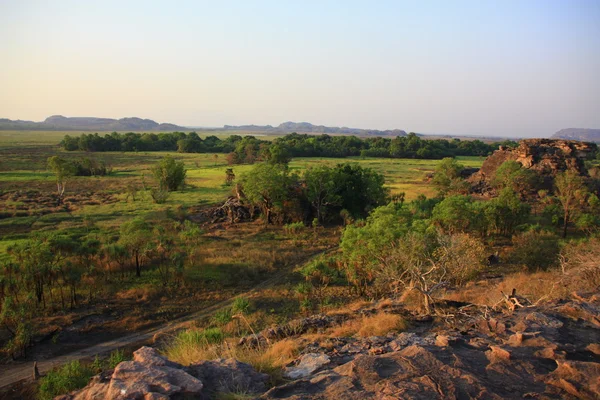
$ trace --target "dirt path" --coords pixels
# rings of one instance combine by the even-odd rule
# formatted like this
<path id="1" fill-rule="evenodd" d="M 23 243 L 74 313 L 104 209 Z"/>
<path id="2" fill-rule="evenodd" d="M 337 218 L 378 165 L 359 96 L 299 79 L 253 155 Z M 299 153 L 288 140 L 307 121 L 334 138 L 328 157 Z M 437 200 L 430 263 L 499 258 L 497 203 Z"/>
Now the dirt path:
<path id="1" fill-rule="evenodd" d="M 232 303 L 235 298 L 243 296 L 249 296 L 261 289 L 267 288 L 276 284 L 283 280 L 293 266 L 281 270 L 269 279 L 260 283 L 250 290 L 235 296 L 229 299 L 218 302 L 198 312 L 170 321 L 164 325 L 108 341 L 83 349 L 67 354 L 44 360 L 37 361 L 38 369 L 41 375 L 53 368 L 74 360 L 80 360 L 108 354 L 117 349 L 139 345 L 150 342 L 155 335 L 168 333 L 186 327 L 190 321 L 209 316 L 217 310 Z M 33 372 L 33 362 L 29 361 L 24 363 L 0 366 L 0 389 L 4 388 L 20 381 L 32 378 Z M 294 265 L 300 265 L 321 254 L 328 253 L 336 249 L 335 248 L 312 254 Z"/>

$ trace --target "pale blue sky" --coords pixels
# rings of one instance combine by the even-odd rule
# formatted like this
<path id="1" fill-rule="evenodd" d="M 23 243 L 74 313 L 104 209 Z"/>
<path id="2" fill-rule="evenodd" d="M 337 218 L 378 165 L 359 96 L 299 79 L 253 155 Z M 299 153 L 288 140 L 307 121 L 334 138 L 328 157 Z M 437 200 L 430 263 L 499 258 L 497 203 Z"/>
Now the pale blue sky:
<path id="1" fill-rule="evenodd" d="M 225 124 L 276 124 L 289 120 L 329 125 L 384 129 L 397 128 L 415 132 L 523 136 L 547 136 L 564 127 L 600 128 L 600 0 L 528 1 L 219 1 L 0 1 L 0 117 L 41 120 L 50 115 L 119 117 L 136 116 L 185 125 L 218 126 Z"/>

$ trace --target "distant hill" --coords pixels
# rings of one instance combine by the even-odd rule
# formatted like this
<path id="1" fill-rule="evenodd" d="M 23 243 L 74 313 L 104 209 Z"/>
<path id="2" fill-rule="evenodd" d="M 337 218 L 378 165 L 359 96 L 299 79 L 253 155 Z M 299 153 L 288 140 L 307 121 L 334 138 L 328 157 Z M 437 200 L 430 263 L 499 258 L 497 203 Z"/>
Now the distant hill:
<path id="1" fill-rule="evenodd" d="M 54 115 L 41 122 L 26 121 L 18 120 L 0 119 L 0 130 L 49 130 L 47 131 L 62 130 L 93 131 L 167 131 L 188 130 L 187 128 L 172 124 L 166 123 L 161 124 L 149 119 L 143 119 L 135 117 L 118 119 L 90 117 L 67 117 L 59 115 Z"/>
<path id="2" fill-rule="evenodd" d="M 224 130 L 241 131 L 254 131 L 268 133 L 288 133 L 295 132 L 299 133 L 338 134 L 342 134 L 364 136 L 405 136 L 408 134 L 403 130 L 396 129 L 392 130 L 379 130 L 363 129 L 343 127 L 329 127 L 322 125 L 316 125 L 306 122 L 293 122 L 290 121 L 279 124 L 276 128 L 270 125 L 259 126 L 261 125 L 249 125 L 235 126 L 225 125 Z"/>
<path id="3" fill-rule="evenodd" d="M 600 129 L 569 128 L 567 129 L 563 129 L 555 133 L 551 138 L 558 139 L 562 139 L 583 141 L 592 142 L 596 142 L 600 143 Z"/>
<path id="4" fill-rule="evenodd" d="M 187 131 L 194 130 L 198 132 L 225 131 L 259 132 L 265 134 L 282 134 L 294 132 L 301 133 L 328 134 L 339 134 L 363 136 L 405 136 L 408 134 L 403 130 L 377 130 L 342 127 L 329 127 L 321 125 L 316 125 L 306 122 L 285 122 L 275 127 L 270 125 L 246 125 L 236 126 L 226 125 L 222 128 L 190 128 L 168 123 L 160 124 L 152 120 L 133 117 L 117 119 L 90 117 L 67 117 L 60 115 L 55 115 L 47 118 L 42 122 L 4 119 L 0 119 L 0 130 L 37 130 L 58 131 L 62 130 L 71 131 Z"/>

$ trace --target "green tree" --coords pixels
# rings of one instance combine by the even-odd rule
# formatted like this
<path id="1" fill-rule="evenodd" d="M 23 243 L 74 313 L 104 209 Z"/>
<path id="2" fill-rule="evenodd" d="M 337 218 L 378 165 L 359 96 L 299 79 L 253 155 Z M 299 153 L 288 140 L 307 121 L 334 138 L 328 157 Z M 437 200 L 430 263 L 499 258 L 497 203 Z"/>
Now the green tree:
<path id="1" fill-rule="evenodd" d="M 271 164 L 288 164 L 291 159 L 291 157 L 288 151 L 285 147 L 278 144 L 274 144 L 269 146 L 265 153 L 266 161 Z"/>
<path id="2" fill-rule="evenodd" d="M 355 286 L 359 293 L 364 294 L 369 286 L 377 276 L 381 276 L 382 271 L 391 269 L 395 263 L 390 251 L 395 246 L 398 239 L 406 235 L 411 230 L 412 214 L 405 208 L 390 202 L 388 205 L 376 208 L 368 217 L 365 224 L 361 226 L 353 225 L 347 226 L 343 232 L 340 244 L 343 255 L 342 259 L 346 277 L 348 281 Z"/>
<path id="3" fill-rule="evenodd" d="M 50 156 L 47 161 L 48 168 L 54 173 L 56 181 L 59 198 L 63 197 L 65 189 L 65 185 L 68 178 L 74 175 L 76 171 L 75 165 L 69 161 L 57 156 Z"/>
<path id="4" fill-rule="evenodd" d="M 255 206 L 260 208 L 265 218 L 265 223 L 268 224 L 272 222 L 272 214 L 274 210 L 282 210 L 284 201 L 289 198 L 289 191 L 290 187 L 298 178 L 294 175 L 290 175 L 287 167 L 280 164 L 259 164 L 253 168 L 250 172 L 242 175 L 240 181 L 247 199 Z"/>
<path id="5" fill-rule="evenodd" d="M 563 212 L 563 229 L 562 236 L 564 239 L 567 235 L 569 224 L 574 217 L 579 212 L 585 207 L 587 197 L 589 193 L 584 181 L 583 177 L 574 171 L 565 171 L 567 172 L 559 173 L 555 178 L 555 194 L 561 204 Z"/>
<path id="6" fill-rule="evenodd" d="M 476 210 L 473 206 L 472 199 L 468 196 L 455 195 L 446 198 L 434 207 L 432 214 L 432 222 L 447 233 L 465 232 L 469 228 L 476 224 L 477 219 Z"/>
<path id="7" fill-rule="evenodd" d="M 340 205 L 342 201 L 341 196 L 337 193 L 338 189 L 336 178 L 338 173 L 332 168 L 327 166 L 318 166 L 306 170 L 304 174 L 305 188 L 305 194 L 308 200 L 314 208 L 317 214 L 318 222 L 323 222 L 326 215 L 327 207 Z"/>
<path id="8" fill-rule="evenodd" d="M 443 196 L 452 193 L 464 193 L 467 187 L 466 181 L 461 177 L 461 173 L 464 169 L 463 165 L 457 162 L 457 160 L 453 158 L 443 158 L 438 164 L 435 170 L 432 182 L 437 189 L 439 194 Z"/>
<path id="9" fill-rule="evenodd" d="M 149 244 L 153 238 L 153 233 L 152 228 L 148 222 L 140 218 L 136 218 L 121 225 L 119 243 L 128 249 L 135 262 L 136 277 L 140 277 L 143 260 L 148 251 Z"/>
<path id="10" fill-rule="evenodd" d="M 389 194 L 389 190 L 384 187 L 385 181 L 385 177 L 369 168 L 364 168 L 357 164 L 338 164 L 335 169 L 336 173 L 335 180 L 337 188 L 337 193 L 341 199 L 341 208 L 346 210 L 355 218 L 361 218 L 366 216 L 369 212 L 377 207 L 387 204 Z"/>
<path id="11" fill-rule="evenodd" d="M 504 162 L 495 172 L 491 182 L 494 187 L 500 190 L 507 188 L 509 188 L 518 193 L 525 193 L 535 188 L 538 178 L 535 172 L 525 168 L 519 162 L 512 160 Z"/>
<path id="12" fill-rule="evenodd" d="M 502 235 L 508 236 L 513 234 L 517 226 L 525 222 L 529 216 L 530 212 L 530 206 L 520 201 L 519 196 L 515 193 L 511 187 L 505 187 L 501 192 L 499 196 L 483 204 L 484 209 L 485 219 L 488 229 L 496 232 Z"/>
<path id="13" fill-rule="evenodd" d="M 175 191 L 183 188 L 186 175 L 186 170 L 183 162 L 176 162 L 171 156 L 167 155 L 159 163 L 152 167 L 152 174 L 159 184 L 160 190 L 169 191 Z"/>

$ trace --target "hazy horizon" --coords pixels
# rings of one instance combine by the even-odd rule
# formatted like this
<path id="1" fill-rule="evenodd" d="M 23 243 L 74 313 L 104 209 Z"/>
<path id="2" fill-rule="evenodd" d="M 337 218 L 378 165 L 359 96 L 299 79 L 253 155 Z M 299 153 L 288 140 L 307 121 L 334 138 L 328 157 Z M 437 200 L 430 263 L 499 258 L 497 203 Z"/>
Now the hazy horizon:
<path id="1" fill-rule="evenodd" d="M 53 2 L 8 0 L 0 3 L 0 50 L 4 58 L 0 70 L 0 117 L 39 121 L 54 115 L 118 118 L 133 116 L 186 126 L 275 125 L 285 121 L 304 121 L 319 125 L 372 129 L 400 129 L 429 134 L 529 137 L 550 135 L 563 128 L 600 128 L 600 2 L 592 0 L 566 1 L 443 2 L 319 2 L 230 2 L 226 4 L 181 1 L 175 6 L 166 2 Z"/>

